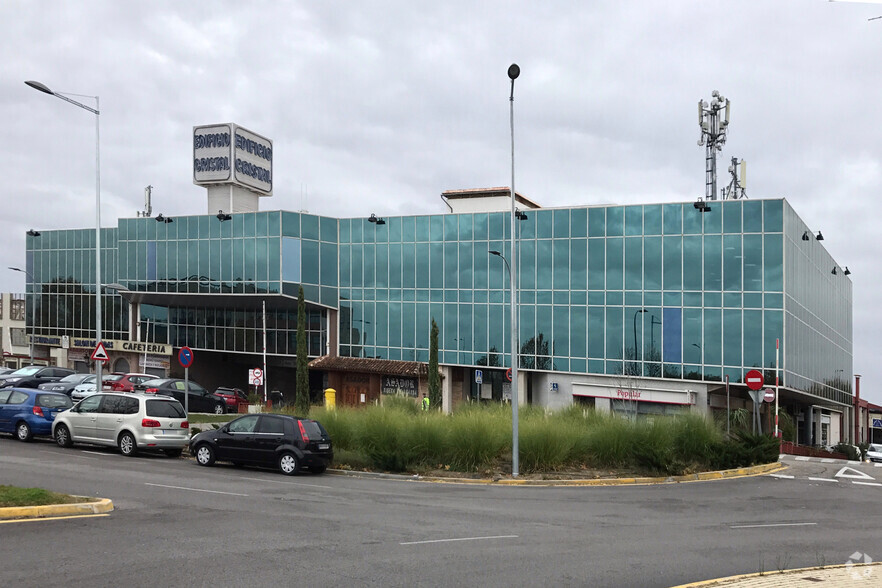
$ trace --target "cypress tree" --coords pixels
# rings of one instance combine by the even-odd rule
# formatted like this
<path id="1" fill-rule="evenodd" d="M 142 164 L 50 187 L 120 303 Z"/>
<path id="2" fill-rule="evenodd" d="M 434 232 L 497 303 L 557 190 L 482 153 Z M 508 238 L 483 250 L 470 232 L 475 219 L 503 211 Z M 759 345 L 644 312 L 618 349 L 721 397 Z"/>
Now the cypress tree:
<path id="1" fill-rule="evenodd" d="M 306 309 L 303 289 L 301 285 L 298 294 L 297 321 L 296 350 L 296 394 L 295 407 L 299 416 L 308 416 L 310 407 L 307 339 L 305 322 L 306 318 Z"/>
<path id="2" fill-rule="evenodd" d="M 439 329 L 434 319 L 432 319 L 431 328 L 429 354 L 429 366 L 428 383 L 430 407 L 434 409 L 441 407 L 442 398 L 440 376 L 438 368 L 438 341 Z"/>

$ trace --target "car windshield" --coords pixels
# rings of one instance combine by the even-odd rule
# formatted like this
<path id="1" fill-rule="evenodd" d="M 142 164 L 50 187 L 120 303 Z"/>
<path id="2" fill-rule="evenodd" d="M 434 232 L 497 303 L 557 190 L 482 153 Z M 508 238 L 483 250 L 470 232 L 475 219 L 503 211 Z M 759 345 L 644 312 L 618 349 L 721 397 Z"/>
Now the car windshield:
<path id="1" fill-rule="evenodd" d="M 302 424 L 307 435 L 311 439 L 320 439 L 328 436 L 327 434 L 322 426 L 316 421 L 305 420 L 301 420 L 301 425 Z"/>
<path id="2" fill-rule="evenodd" d="M 59 394 L 42 394 L 37 396 L 35 404 L 40 407 L 53 408 L 62 408 L 64 409 L 72 407 L 72 402 L 68 396 Z"/>
<path id="3" fill-rule="evenodd" d="M 27 366 L 11 373 L 6 375 L 11 376 L 29 376 L 34 374 L 41 370 L 43 366 Z"/>
<path id="4" fill-rule="evenodd" d="M 71 383 L 75 383 L 80 382 L 89 376 L 85 374 L 71 374 L 63 378 L 58 382 Z"/>
<path id="5" fill-rule="evenodd" d="M 102 380 L 106 382 L 116 381 L 122 379 L 123 375 L 121 374 L 110 374 L 112 375 L 102 376 Z"/>
<path id="6" fill-rule="evenodd" d="M 144 381 L 140 384 L 147 388 L 160 387 L 169 380 L 161 377 L 157 379 L 153 379 Z"/>
<path id="7" fill-rule="evenodd" d="M 187 418 L 183 408 L 179 402 L 175 401 L 151 400 L 146 400 L 146 412 L 147 416 L 155 417 L 176 418 Z"/>

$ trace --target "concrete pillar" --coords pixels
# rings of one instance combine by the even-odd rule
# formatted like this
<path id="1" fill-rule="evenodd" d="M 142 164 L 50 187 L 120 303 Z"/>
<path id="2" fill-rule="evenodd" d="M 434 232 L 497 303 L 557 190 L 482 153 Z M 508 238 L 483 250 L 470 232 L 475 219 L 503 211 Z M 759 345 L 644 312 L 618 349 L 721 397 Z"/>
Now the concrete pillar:
<path id="1" fill-rule="evenodd" d="M 446 414 L 450 414 L 452 410 L 452 404 L 453 400 L 452 393 L 453 381 L 452 372 L 453 368 L 449 366 L 439 366 L 440 368 L 442 380 L 442 411 Z"/>
<path id="2" fill-rule="evenodd" d="M 522 370 L 518 370 L 517 386 L 518 388 L 518 405 L 523 406 L 527 404 L 527 373 Z"/>
<path id="3" fill-rule="evenodd" d="M 611 403 L 610 399 L 597 397 L 595 400 L 595 410 L 599 413 L 607 413 L 607 414 L 611 412 Z"/>

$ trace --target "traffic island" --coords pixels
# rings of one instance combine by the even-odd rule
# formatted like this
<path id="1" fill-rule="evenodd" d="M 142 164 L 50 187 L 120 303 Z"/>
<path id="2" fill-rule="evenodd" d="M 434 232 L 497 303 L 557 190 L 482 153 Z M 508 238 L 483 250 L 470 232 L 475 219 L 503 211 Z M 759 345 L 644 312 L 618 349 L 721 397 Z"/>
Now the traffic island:
<path id="1" fill-rule="evenodd" d="M 6 485 L 0 487 L 0 513 L 0 521 L 56 517 L 82 516 L 110 513 L 113 509 L 112 501 L 108 499 L 54 493 L 40 488 L 20 488 Z"/>
<path id="2" fill-rule="evenodd" d="M 329 469 L 328 474 L 371 477 L 402 480 L 457 484 L 470 484 L 524 486 L 599 486 L 632 485 L 666 484 L 741 478 L 770 474 L 783 470 L 787 467 L 779 462 L 718 471 L 712 471 L 676 476 L 648 477 L 613 477 L 582 479 L 556 479 L 548 478 L 474 477 L 441 476 L 410 474 L 400 474 L 338 469 Z"/>

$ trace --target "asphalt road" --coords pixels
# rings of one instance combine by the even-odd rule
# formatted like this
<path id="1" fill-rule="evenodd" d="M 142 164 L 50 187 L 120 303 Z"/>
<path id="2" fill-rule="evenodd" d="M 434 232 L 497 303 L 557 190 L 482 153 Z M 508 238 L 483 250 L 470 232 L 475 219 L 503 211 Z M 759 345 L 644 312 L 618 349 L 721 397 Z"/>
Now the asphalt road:
<path id="1" fill-rule="evenodd" d="M 666 586 L 733 574 L 846 562 L 856 550 L 882 560 L 882 486 L 882 469 L 854 465 L 873 480 L 842 477 L 831 483 L 841 465 L 789 461 L 791 478 L 765 477 L 652 486 L 586 487 L 508 487 L 442 484 L 324 474 L 286 477 L 276 472 L 227 466 L 200 468 L 192 460 L 150 456 L 126 458 L 110 450 L 80 447 L 64 450 L 45 440 L 24 444 L 5 436 L 0 439 L 0 484 L 44 487 L 55 491 L 112 498 L 117 510 L 105 517 L 0 524 L 0 584 L 7 586 L 267 586 L 276 585 L 333 586 Z"/>

